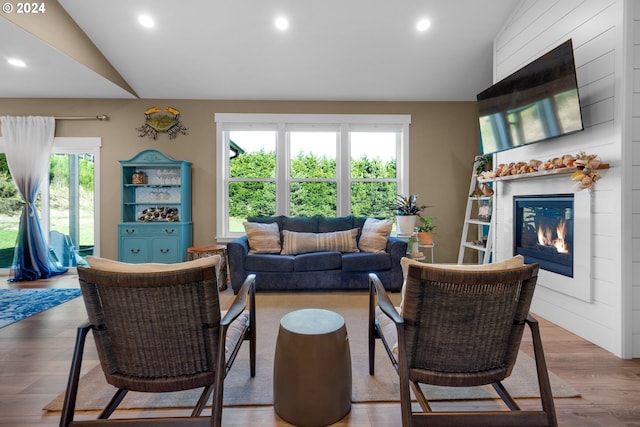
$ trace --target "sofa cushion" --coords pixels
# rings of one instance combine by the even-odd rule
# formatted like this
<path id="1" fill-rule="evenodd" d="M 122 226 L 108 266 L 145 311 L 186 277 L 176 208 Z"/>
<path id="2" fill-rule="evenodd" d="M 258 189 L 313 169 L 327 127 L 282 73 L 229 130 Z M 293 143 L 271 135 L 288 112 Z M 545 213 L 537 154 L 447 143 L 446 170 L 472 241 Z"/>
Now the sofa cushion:
<path id="1" fill-rule="evenodd" d="M 358 245 L 360 251 L 365 252 L 373 252 L 371 253 L 385 252 L 388 239 L 390 235 L 393 225 L 393 221 L 389 219 L 381 219 L 367 218 L 363 226 Z"/>
<path id="2" fill-rule="evenodd" d="M 343 231 L 350 230 L 357 227 L 353 226 L 353 216 L 347 216 L 343 217 L 318 217 L 318 232 L 324 233 L 326 232 Z"/>
<path id="3" fill-rule="evenodd" d="M 290 272 L 294 271 L 294 256 L 270 254 L 249 254 L 245 259 L 245 269 L 249 271 Z"/>
<path id="4" fill-rule="evenodd" d="M 358 251 L 357 242 L 356 238 L 358 233 L 358 229 L 352 229 L 352 230 L 332 232 L 333 233 L 302 233 L 285 230 L 283 232 L 282 254 L 287 254 L 291 255 L 314 252 L 325 251 L 335 251 L 348 253 Z"/>
<path id="5" fill-rule="evenodd" d="M 353 217 L 353 228 L 360 228 L 361 231 L 363 227 L 365 222 L 366 222 L 367 217 Z M 379 219 L 383 219 L 381 218 L 376 218 Z"/>
<path id="6" fill-rule="evenodd" d="M 318 232 L 318 224 L 319 216 L 307 217 L 302 217 L 283 217 L 282 224 L 282 230 L 285 230 L 297 232 L 305 232 L 314 233 Z"/>
<path id="7" fill-rule="evenodd" d="M 365 253 L 361 252 L 357 253 L 343 254 L 342 259 L 342 267 L 343 271 L 381 271 L 391 269 L 391 256 L 387 253 Z"/>
<path id="8" fill-rule="evenodd" d="M 316 271 L 340 269 L 342 265 L 342 254 L 339 252 L 335 252 L 316 252 L 297 255 L 294 260 L 294 271 L 298 272 L 305 271 Z"/>
<path id="9" fill-rule="evenodd" d="M 249 242 L 249 253 L 280 253 L 281 249 L 279 228 L 277 223 L 261 223 L 245 222 L 243 223 Z"/>

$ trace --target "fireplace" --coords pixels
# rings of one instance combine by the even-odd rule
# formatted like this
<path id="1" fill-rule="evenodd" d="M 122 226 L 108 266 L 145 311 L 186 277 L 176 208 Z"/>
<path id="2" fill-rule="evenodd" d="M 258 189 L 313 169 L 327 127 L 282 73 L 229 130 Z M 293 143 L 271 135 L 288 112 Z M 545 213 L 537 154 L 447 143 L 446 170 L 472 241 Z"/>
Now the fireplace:
<path id="1" fill-rule="evenodd" d="M 561 194 L 557 195 L 546 195 L 514 196 L 514 254 L 524 255 L 525 263 L 539 263 L 541 268 L 568 277 L 573 277 L 574 271 L 574 194 Z"/>

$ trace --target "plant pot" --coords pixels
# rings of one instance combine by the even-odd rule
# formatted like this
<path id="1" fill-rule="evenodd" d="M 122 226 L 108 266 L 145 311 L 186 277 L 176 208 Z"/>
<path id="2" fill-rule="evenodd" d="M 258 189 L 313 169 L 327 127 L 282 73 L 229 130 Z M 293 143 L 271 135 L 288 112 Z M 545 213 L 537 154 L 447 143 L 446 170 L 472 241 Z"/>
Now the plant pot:
<path id="1" fill-rule="evenodd" d="M 413 234 L 416 226 L 416 219 L 419 217 L 416 215 L 398 215 L 396 218 L 397 223 L 396 224 L 397 231 L 397 235 L 402 236 L 409 236 Z"/>
<path id="2" fill-rule="evenodd" d="M 421 245 L 432 245 L 433 243 L 433 233 L 431 232 L 418 232 L 418 239 Z"/>

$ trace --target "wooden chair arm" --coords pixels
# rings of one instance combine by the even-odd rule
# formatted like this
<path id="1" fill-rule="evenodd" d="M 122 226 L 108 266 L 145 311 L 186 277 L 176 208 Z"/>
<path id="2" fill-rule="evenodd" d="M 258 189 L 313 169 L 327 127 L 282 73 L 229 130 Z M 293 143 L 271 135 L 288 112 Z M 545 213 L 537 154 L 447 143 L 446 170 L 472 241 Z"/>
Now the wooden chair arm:
<path id="1" fill-rule="evenodd" d="M 221 320 L 220 325 L 225 328 L 229 326 L 246 308 L 247 304 L 247 298 L 251 297 L 251 301 L 254 292 L 255 278 L 255 274 L 249 274 L 245 280 L 234 300 L 223 319 Z M 254 307 L 252 303 L 250 307 Z"/>
<path id="2" fill-rule="evenodd" d="M 398 313 L 394 305 L 391 301 L 382 283 L 375 273 L 369 273 L 370 283 L 370 294 L 371 298 L 377 297 L 377 304 L 385 315 L 389 317 L 394 323 L 399 324 L 404 323 L 403 318 Z"/>

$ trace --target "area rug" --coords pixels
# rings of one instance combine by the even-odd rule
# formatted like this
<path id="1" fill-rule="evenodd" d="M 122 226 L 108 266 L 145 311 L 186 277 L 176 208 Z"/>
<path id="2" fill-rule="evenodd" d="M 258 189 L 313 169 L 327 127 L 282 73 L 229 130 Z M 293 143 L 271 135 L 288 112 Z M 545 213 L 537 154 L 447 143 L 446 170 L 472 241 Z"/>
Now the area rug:
<path id="1" fill-rule="evenodd" d="M 23 319 L 54 307 L 82 295 L 80 289 L 54 288 L 49 289 L 0 289 L 0 328 L 4 327 Z"/>
<path id="2" fill-rule="evenodd" d="M 367 349 L 368 294 L 362 292 L 353 293 L 258 293 L 256 298 L 257 314 L 257 371 L 254 379 L 249 375 L 248 346 L 245 342 L 225 381 L 224 406 L 273 405 L 273 362 L 279 322 L 284 314 L 300 308 L 323 308 L 337 312 L 345 318 L 348 333 L 352 363 L 352 401 L 357 402 L 397 402 L 399 398 L 399 384 L 397 376 L 380 343 L 376 345 L 376 364 L 375 375 L 369 375 Z M 200 390 L 161 394 L 129 393 L 119 407 L 123 409 L 144 408 L 169 408 L 192 407 L 197 400 Z M 96 367 L 81 377 L 77 410 L 96 410 L 104 407 L 116 389 L 106 383 L 100 367 Z M 534 361 L 526 354 L 520 351 L 517 364 L 512 376 L 503 383 L 516 398 L 535 397 L 539 396 Z M 428 387 L 427 396 L 433 400 L 469 400 L 498 398 L 492 387 L 476 387 L 468 389 L 441 387 Z M 554 398 L 580 396 L 571 386 L 550 372 Z M 63 399 L 63 392 L 43 408 L 49 411 L 60 411 Z"/>

